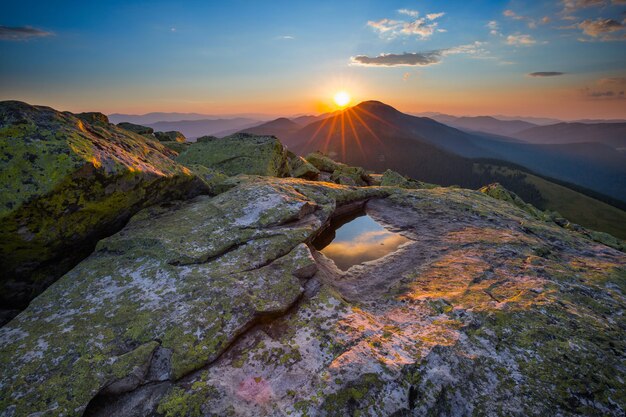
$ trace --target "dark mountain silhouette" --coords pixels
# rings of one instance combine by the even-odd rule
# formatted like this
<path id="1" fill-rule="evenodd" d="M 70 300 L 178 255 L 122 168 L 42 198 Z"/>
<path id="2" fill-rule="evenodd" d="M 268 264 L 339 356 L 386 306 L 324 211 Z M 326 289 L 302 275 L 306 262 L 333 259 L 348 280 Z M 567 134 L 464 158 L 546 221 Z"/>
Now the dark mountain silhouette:
<path id="1" fill-rule="evenodd" d="M 626 159 L 623 154 L 600 144 L 539 145 L 515 142 L 496 135 L 462 131 L 425 117 L 417 117 L 402 113 L 390 106 L 376 101 L 367 101 L 353 107 L 337 112 L 323 120 L 315 122 L 292 134 L 281 138 L 294 152 L 302 154 L 319 150 L 347 163 L 375 170 L 390 168 L 419 179 L 446 184 L 455 183 L 467 187 L 474 181 L 471 177 L 472 158 L 487 158 L 521 165 L 541 175 L 578 185 L 622 201 L 626 201 Z"/>
<path id="2" fill-rule="evenodd" d="M 626 148 L 626 123 L 614 123 L 560 123 L 552 125 L 535 127 L 518 132 L 513 136 L 530 143 L 555 144 L 587 142 L 602 143 L 617 148 Z"/>

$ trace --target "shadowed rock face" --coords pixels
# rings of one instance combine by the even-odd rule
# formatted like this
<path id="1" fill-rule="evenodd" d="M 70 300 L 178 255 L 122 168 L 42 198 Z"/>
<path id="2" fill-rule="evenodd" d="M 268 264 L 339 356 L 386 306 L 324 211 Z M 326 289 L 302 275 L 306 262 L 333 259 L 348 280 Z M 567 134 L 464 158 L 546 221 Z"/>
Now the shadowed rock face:
<path id="1" fill-rule="evenodd" d="M 623 333 L 626 283 L 626 255 L 501 200 L 474 191 L 442 188 L 409 190 L 393 187 L 352 187 L 293 179 L 239 177 L 226 180 L 233 189 L 220 195 L 146 209 L 138 213 L 121 232 L 101 241 L 93 254 L 49 288 L 12 322 L 0 329 L 0 383 L 3 393 L 0 408 L 7 415 L 48 414 L 201 416 L 316 415 L 622 415 L 626 407 Z M 343 206 L 368 200 L 365 210 L 380 223 L 413 241 L 386 257 L 342 271 L 308 244 Z"/>
<path id="2" fill-rule="evenodd" d="M 22 308 L 44 288 L 72 267 L 92 250 L 97 240 L 120 229 L 130 216 L 145 206 L 163 201 L 184 197 L 194 192 L 196 181 L 188 169 L 173 162 L 170 157 L 175 156 L 174 152 L 156 142 L 109 124 L 105 116 L 97 113 L 84 113 L 78 116 L 20 102 L 10 101 L 0 103 L 0 202 L 0 304 L 5 308 Z"/>

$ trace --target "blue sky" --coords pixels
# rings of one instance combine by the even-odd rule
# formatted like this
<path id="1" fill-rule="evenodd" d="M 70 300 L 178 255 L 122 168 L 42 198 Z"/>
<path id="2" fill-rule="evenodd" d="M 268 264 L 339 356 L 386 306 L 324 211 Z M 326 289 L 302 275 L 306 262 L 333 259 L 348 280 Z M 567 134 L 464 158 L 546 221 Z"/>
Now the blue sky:
<path id="1" fill-rule="evenodd" d="M 74 111 L 95 110 L 106 112 L 190 111 L 213 114 L 253 112 L 284 115 L 319 112 L 332 108 L 332 94 L 342 88 L 351 93 L 355 101 L 375 98 L 409 112 L 436 111 L 458 114 L 517 114 L 571 118 L 626 117 L 626 0 L 474 1 L 417 1 L 211 2 L 118 1 L 83 2 L 20 1 L 4 5 L 0 23 L 0 99 L 17 99 Z"/>

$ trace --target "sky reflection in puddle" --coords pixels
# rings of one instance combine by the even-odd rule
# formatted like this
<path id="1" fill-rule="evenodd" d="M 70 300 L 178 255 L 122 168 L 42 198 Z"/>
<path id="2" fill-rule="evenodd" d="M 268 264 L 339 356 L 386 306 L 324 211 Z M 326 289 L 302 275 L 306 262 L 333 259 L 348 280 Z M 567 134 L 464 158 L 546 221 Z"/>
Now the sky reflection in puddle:
<path id="1" fill-rule="evenodd" d="M 345 271 L 354 265 L 380 258 L 395 250 L 402 244 L 410 240 L 386 229 L 372 218 L 363 213 L 358 217 L 352 216 L 336 219 L 313 243 L 315 248 L 334 261 L 338 268 Z"/>

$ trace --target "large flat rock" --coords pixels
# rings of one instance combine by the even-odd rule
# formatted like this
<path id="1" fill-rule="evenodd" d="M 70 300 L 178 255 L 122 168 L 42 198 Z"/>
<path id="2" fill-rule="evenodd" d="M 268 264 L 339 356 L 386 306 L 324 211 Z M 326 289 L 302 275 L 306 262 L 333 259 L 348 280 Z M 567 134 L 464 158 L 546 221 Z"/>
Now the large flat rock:
<path id="1" fill-rule="evenodd" d="M 545 221 L 515 205 L 476 191 L 443 188 L 410 190 L 392 187 L 355 187 L 293 179 L 240 177 L 227 180 L 233 188 L 224 194 L 143 210 L 119 233 L 99 243 L 97 251 L 52 286 L 0 332 L 0 386 L 4 394 L 0 408 L 8 417 L 28 414 L 110 416 L 241 416 L 564 415 L 623 415 L 626 405 L 624 394 L 625 360 L 626 254 L 588 239 L 585 235 Z M 333 215 L 354 202 L 365 202 L 368 215 L 412 241 L 384 257 L 343 271 L 308 245 Z"/>
<path id="2" fill-rule="evenodd" d="M 95 252 L 33 301 L 27 309 L 0 330 L 0 386 L 3 393 L 0 404 L 3 415 L 18 416 L 41 412 L 52 415 L 81 415 L 94 396 L 126 392 L 146 383 L 175 380 L 214 361 L 246 330 L 256 323 L 285 313 L 302 295 L 304 282 L 316 272 L 317 266 L 306 243 L 334 211 L 337 203 L 366 198 L 371 194 L 381 195 L 379 191 L 291 181 L 251 179 L 214 198 L 203 196 L 189 201 L 157 206 L 138 212 L 121 232 L 99 242 Z"/>

